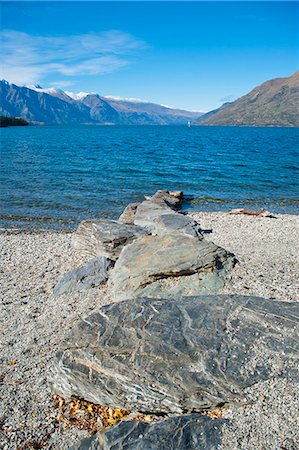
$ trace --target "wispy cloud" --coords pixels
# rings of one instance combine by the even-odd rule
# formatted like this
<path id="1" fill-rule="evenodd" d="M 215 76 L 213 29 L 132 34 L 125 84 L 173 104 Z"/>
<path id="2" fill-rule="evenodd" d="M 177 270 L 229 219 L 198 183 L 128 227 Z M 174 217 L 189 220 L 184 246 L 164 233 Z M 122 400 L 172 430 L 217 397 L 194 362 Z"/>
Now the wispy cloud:
<path id="1" fill-rule="evenodd" d="M 98 33 L 93 32 L 79 35 L 48 37 L 50 36 L 36 36 L 13 30 L 3 30 L 0 34 L 2 52 L 1 77 L 11 82 L 29 84 L 40 82 L 49 75 L 65 76 L 70 77 L 80 75 L 95 75 L 107 73 L 114 71 L 129 64 L 131 56 L 137 51 L 146 48 L 146 43 L 129 34 L 114 30 Z"/>
<path id="2" fill-rule="evenodd" d="M 219 100 L 221 103 L 232 102 L 235 98 L 236 97 L 232 95 L 228 95 L 224 97 L 219 99 Z"/>

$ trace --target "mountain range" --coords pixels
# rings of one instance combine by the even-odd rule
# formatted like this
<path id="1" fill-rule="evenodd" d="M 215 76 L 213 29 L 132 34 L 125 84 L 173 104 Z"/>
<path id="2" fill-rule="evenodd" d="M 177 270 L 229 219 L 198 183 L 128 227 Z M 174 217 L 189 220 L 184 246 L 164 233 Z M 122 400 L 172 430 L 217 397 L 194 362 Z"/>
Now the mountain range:
<path id="1" fill-rule="evenodd" d="M 18 86 L 3 80 L 0 83 L 0 114 L 12 117 L 21 117 L 33 123 L 46 124 L 109 124 L 144 125 L 174 125 L 185 124 L 189 121 L 196 121 L 204 113 L 184 111 L 136 99 L 122 99 L 114 97 L 106 97 L 91 93 L 82 92 L 78 94 L 53 88 L 44 89 L 40 86 Z"/>
<path id="2" fill-rule="evenodd" d="M 267 81 L 253 89 L 251 92 L 233 102 L 222 105 L 219 109 L 212 111 L 200 117 L 198 121 L 198 125 L 239 126 L 274 126 L 299 127 L 299 70 L 291 76 L 284 78 L 278 78 Z"/>
<path id="3" fill-rule="evenodd" d="M 110 124 L 133 125 L 176 125 L 187 124 L 190 120 L 192 124 L 208 126 L 276 126 L 299 127 L 299 70 L 289 77 L 272 79 L 256 87 L 252 91 L 233 102 L 223 104 L 220 108 L 207 113 L 186 111 L 135 99 L 124 99 L 117 97 L 107 97 L 92 93 L 81 92 L 77 94 L 59 89 L 49 88 L 44 89 L 40 86 L 18 86 L 4 80 L 0 81 L 0 115 L 12 117 L 21 117 L 33 123 L 46 124 Z"/>

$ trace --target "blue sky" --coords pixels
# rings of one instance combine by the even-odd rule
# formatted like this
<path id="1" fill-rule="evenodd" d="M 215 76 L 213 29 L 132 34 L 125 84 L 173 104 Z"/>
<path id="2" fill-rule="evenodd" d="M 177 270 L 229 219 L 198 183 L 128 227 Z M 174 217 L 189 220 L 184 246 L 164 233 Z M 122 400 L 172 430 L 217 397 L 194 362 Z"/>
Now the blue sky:
<path id="1" fill-rule="evenodd" d="M 245 94 L 255 86 L 271 78 L 287 76 L 299 69 L 298 42 L 298 27 L 299 13 L 298 2 L 95 2 L 70 2 L 1 2 L 1 45 L 3 53 L 0 77 L 19 84 L 40 84 L 44 87 L 56 87 L 75 92 L 83 91 L 129 98 L 139 98 L 175 107 L 200 111 L 208 111 Z"/>

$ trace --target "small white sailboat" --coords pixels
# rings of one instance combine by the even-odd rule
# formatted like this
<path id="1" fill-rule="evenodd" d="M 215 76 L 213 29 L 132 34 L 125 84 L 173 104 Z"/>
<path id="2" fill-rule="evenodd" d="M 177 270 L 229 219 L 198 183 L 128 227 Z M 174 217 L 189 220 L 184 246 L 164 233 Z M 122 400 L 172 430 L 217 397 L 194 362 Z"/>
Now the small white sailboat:
<path id="1" fill-rule="evenodd" d="M 188 121 L 188 128 L 192 127 L 191 126 L 191 121 Z"/>

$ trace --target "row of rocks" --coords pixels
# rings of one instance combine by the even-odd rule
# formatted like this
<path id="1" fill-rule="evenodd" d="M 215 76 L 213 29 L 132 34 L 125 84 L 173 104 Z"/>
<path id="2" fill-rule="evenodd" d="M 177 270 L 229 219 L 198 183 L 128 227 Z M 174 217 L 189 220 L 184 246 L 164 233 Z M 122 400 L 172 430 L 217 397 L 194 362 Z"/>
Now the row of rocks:
<path id="1" fill-rule="evenodd" d="M 107 431 L 82 441 L 73 450 L 125 448 L 129 450 L 192 449 L 217 449 L 221 442 L 222 429 L 227 421 L 203 416 L 201 412 L 228 404 L 242 404 L 246 402 L 245 389 L 259 382 L 279 377 L 299 382 L 299 375 L 292 368 L 299 364 L 299 304 L 273 302 L 259 298 L 215 295 L 224 284 L 226 273 L 233 268 L 236 261 L 234 255 L 206 240 L 198 223 L 178 212 L 182 199 L 181 192 L 158 191 L 155 195 L 138 204 L 129 205 L 118 221 L 96 220 L 82 222 L 73 237 L 73 245 L 90 259 L 81 267 L 65 274 L 55 287 L 54 294 L 59 295 L 94 288 L 108 281 L 111 303 L 98 309 L 75 326 L 63 343 L 51 368 L 49 379 L 53 390 L 65 398 L 76 396 L 95 403 L 136 412 L 166 415 L 166 420 L 151 423 L 124 421 Z"/>
<path id="2" fill-rule="evenodd" d="M 83 221 L 72 237 L 72 245 L 84 256 L 90 258 L 102 258 L 86 264 L 81 268 L 63 276 L 54 290 L 55 295 L 66 293 L 71 289 L 81 291 L 92 285 L 96 286 L 107 281 L 108 275 L 105 268 L 110 267 L 109 286 L 114 300 L 119 301 L 128 298 L 145 296 L 175 298 L 184 295 L 195 295 L 215 293 L 223 287 L 226 272 L 232 268 L 236 261 L 235 257 L 225 250 L 203 239 L 203 233 L 198 223 L 193 219 L 176 211 L 181 204 L 182 192 L 158 191 L 153 197 L 149 198 L 138 204 L 129 205 L 120 217 L 119 221 L 113 221 L 101 219 Z M 94 284 L 94 267 L 97 263 L 99 277 Z M 107 259 L 106 263 L 103 258 Z"/>

